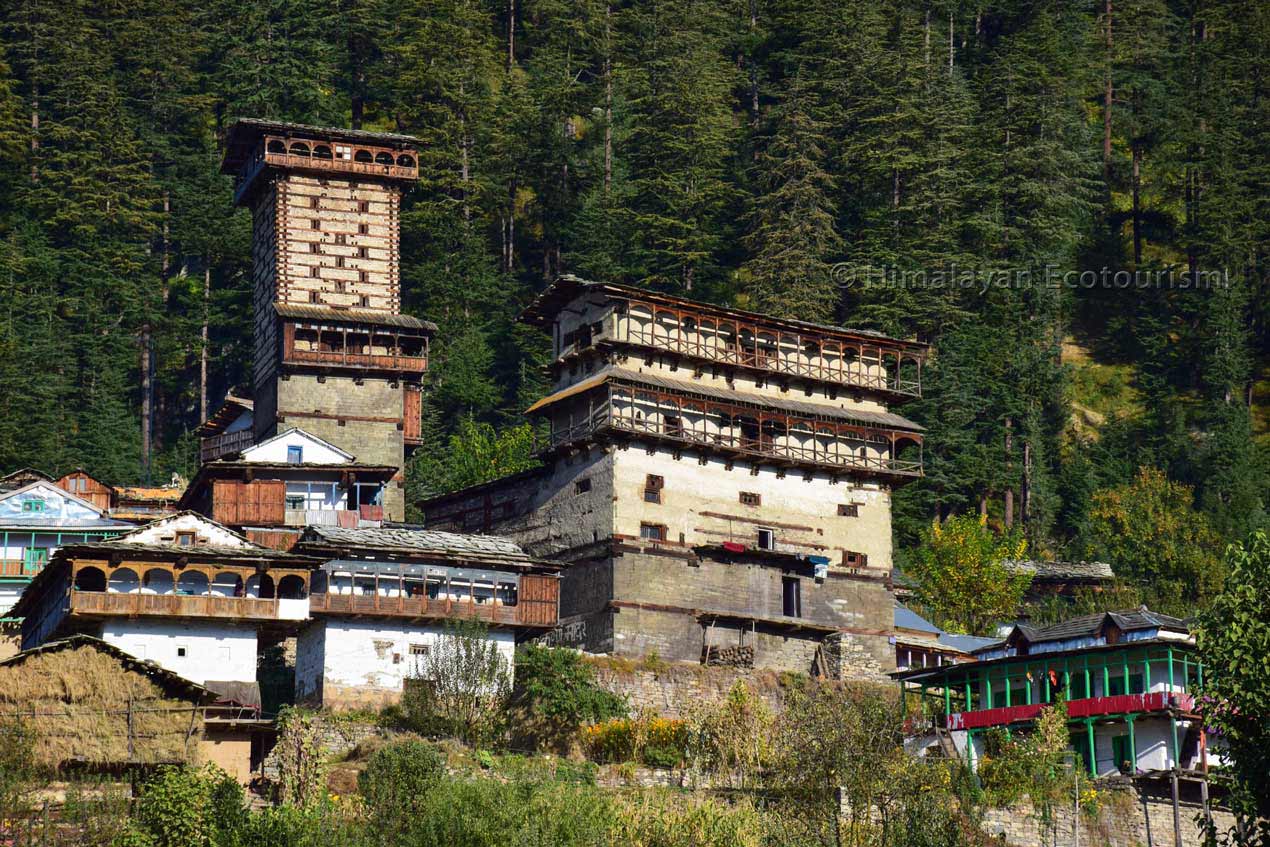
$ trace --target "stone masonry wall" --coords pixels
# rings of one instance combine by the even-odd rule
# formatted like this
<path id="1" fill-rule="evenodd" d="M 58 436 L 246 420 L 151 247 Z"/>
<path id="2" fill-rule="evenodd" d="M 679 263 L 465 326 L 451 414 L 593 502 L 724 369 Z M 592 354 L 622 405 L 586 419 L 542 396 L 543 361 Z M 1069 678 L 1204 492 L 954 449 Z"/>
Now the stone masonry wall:
<path id="1" fill-rule="evenodd" d="M 1052 825 L 1044 825 L 1039 815 L 1026 800 L 1011 807 L 987 810 L 983 822 L 985 832 L 1002 837 L 1008 847 L 1121 847 L 1176 847 L 1173 807 L 1168 782 L 1141 783 L 1136 787 L 1126 780 L 1104 780 L 1096 787 L 1101 796 L 1101 808 L 1096 818 L 1082 812 L 1078 816 L 1070 806 L 1056 809 Z M 1199 823 L 1203 815 L 1203 808 L 1195 788 L 1184 785 L 1179 807 L 1182 840 L 1181 847 L 1201 847 L 1204 843 Z M 1227 829 L 1234 823 L 1230 812 L 1214 806 L 1210 811 L 1219 829 Z M 1078 833 L 1072 828 L 1075 821 L 1078 825 Z"/>

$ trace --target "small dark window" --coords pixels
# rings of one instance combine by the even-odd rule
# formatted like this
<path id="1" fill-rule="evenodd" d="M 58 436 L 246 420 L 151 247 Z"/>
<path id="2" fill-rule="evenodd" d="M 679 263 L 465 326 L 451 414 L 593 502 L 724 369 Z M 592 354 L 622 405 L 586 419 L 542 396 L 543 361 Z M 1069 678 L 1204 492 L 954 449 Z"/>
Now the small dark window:
<path id="1" fill-rule="evenodd" d="M 867 566 L 867 555 L 862 553 L 851 551 L 846 551 L 843 559 L 845 566 L 856 568 Z"/>
<path id="2" fill-rule="evenodd" d="M 321 225 L 320 219 L 316 218 L 311 220 L 311 228 L 314 230 L 319 230 Z"/>
<path id="3" fill-rule="evenodd" d="M 312 266 L 310 269 L 310 278 L 320 278 L 321 275 L 319 266 Z"/>
<path id="4" fill-rule="evenodd" d="M 423 657 L 428 655 L 430 651 L 430 645 L 424 644 L 411 644 L 409 647 L 409 655 L 417 657 Z"/>
<path id="5" fill-rule="evenodd" d="M 315 291 L 309 291 L 309 299 L 310 303 L 317 304 L 321 302 L 321 298 L 319 292 Z"/>
<path id="6" fill-rule="evenodd" d="M 345 256 L 335 256 L 335 263 L 337 268 L 345 268 Z"/>
<path id="7" fill-rule="evenodd" d="M 184 646 L 178 646 L 176 649 L 176 653 L 178 658 L 183 658 L 187 656 L 187 648 Z"/>
<path id="8" fill-rule="evenodd" d="M 339 233 L 334 236 L 334 240 L 336 245 L 344 246 L 347 242 L 346 235 L 347 234 Z"/>
<path id="9" fill-rule="evenodd" d="M 665 430 L 668 435 L 674 437 L 682 437 L 683 431 L 682 419 L 677 416 L 668 416 L 664 417 L 665 423 Z"/>
<path id="10" fill-rule="evenodd" d="M 360 223 L 358 226 L 358 233 L 364 235 L 368 234 L 368 224 L 364 223 Z"/>
<path id="11" fill-rule="evenodd" d="M 360 302 L 360 306 L 364 308 L 369 307 L 370 303 L 370 298 L 366 295 L 361 295 L 359 302 Z"/>
<path id="12" fill-rule="evenodd" d="M 194 546 L 196 537 L 195 532 L 185 531 L 178 531 L 175 535 L 175 541 L 177 546 L 185 547 Z"/>
<path id="13" fill-rule="evenodd" d="M 369 201 L 362 200 L 358 202 L 358 213 L 369 213 Z"/>
<path id="14" fill-rule="evenodd" d="M 646 478 L 644 493 L 644 498 L 645 502 L 654 503 L 662 503 L 661 492 L 664 486 L 664 479 L 662 476 L 649 474 Z"/>
<path id="15" fill-rule="evenodd" d="M 800 581 L 797 577 L 787 576 L 782 578 L 783 614 L 787 617 L 801 617 Z"/>
<path id="16" fill-rule="evenodd" d="M 316 196 L 311 196 L 309 199 L 309 207 L 313 209 L 319 209 L 319 198 Z"/>
<path id="17" fill-rule="evenodd" d="M 775 550 L 776 547 L 774 530 L 766 528 L 759 528 L 757 531 L 757 547 L 761 550 Z"/>
<path id="18" fill-rule="evenodd" d="M 838 516 L 853 517 L 859 517 L 859 505 L 854 503 L 852 504 L 838 504 L 837 511 Z"/>
<path id="19" fill-rule="evenodd" d="M 319 254 L 321 251 L 321 246 L 319 242 L 310 242 L 310 252 L 314 254 Z"/>
<path id="20" fill-rule="evenodd" d="M 591 490 L 591 482 L 589 478 L 587 479 L 580 479 L 575 484 L 575 489 L 576 493 L 580 494 L 588 492 Z"/>
<path id="21" fill-rule="evenodd" d="M 646 523 L 641 523 L 640 530 L 640 537 L 644 539 L 656 541 L 665 541 L 667 530 L 666 525 Z"/>
<path id="22" fill-rule="evenodd" d="M 742 505 L 751 506 L 761 506 L 761 497 L 760 493 L 741 491 L 739 494 L 739 501 Z"/>
<path id="23" fill-rule="evenodd" d="M 364 246 L 357 247 L 357 258 L 364 259 L 368 258 L 368 248 Z"/>

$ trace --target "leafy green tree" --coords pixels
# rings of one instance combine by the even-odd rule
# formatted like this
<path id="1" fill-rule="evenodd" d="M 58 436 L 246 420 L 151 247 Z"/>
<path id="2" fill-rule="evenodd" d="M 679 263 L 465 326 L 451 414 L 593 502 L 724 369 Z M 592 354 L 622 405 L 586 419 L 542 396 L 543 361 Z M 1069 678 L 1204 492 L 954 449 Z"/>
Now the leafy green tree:
<path id="1" fill-rule="evenodd" d="M 505 708 L 512 684 L 512 665 L 502 652 L 499 642 L 490 636 L 489 627 L 474 618 L 448 621 L 444 634 L 433 643 L 428 652 L 410 672 L 402 702 L 407 726 L 430 736 L 453 737 L 474 745 L 490 744 L 501 738 L 505 730 Z"/>
<path id="2" fill-rule="evenodd" d="M 515 681 L 511 706 L 524 714 L 518 721 L 517 733 L 532 737 L 538 744 L 559 749 L 567 747 L 582 726 L 627 715 L 630 707 L 624 698 L 601 687 L 597 682 L 595 669 L 584 661 L 577 651 L 561 648 L 552 648 L 529 644 L 518 651 L 515 666 Z"/>
<path id="3" fill-rule="evenodd" d="M 906 574 L 916 581 L 918 602 L 933 615 L 936 623 L 951 631 L 980 635 L 989 635 L 998 624 L 1014 617 L 1027 587 L 1031 581 L 1031 575 L 1010 569 L 1006 563 L 1023 557 L 1027 545 L 1018 532 L 997 533 L 987 526 L 985 517 L 959 514 L 943 523 L 933 523 L 915 556 L 906 569 Z"/>
<path id="4" fill-rule="evenodd" d="M 1161 471 L 1143 467 L 1132 482 L 1095 492 L 1090 512 L 1086 549 L 1099 560 L 1110 562 L 1120 577 L 1139 585 L 1152 609 L 1184 616 L 1191 614 L 1197 604 L 1204 604 L 1218 591 L 1222 577 L 1219 540 L 1204 515 L 1193 510 L 1193 493 L 1191 487 L 1169 480 Z"/>
<path id="5" fill-rule="evenodd" d="M 1236 833 L 1220 833 L 1235 844 L 1270 845 L 1270 786 L 1264 776 L 1270 771 L 1270 606 L 1265 588 L 1270 584 L 1270 537 L 1259 531 L 1244 544 L 1227 548 L 1227 572 L 1223 588 L 1199 620 L 1196 639 L 1205 668 L 1205 681 L 1200 703 L 1207 726 L 1216 728 L 1231 761 L 1234 806 L 1245 834 L 1241 839 Z"/>

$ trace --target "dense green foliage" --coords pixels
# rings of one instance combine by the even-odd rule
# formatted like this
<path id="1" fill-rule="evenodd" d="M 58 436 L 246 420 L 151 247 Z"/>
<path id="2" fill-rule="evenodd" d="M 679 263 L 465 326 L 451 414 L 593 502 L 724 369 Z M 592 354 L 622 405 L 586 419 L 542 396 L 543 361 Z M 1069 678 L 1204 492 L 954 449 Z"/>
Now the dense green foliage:
<path id="1" fill-rule="evenodd" d="M 534 740 L 543 746 L 565 749 L 582 726 L 626 715 L 630 709 L 625 699 L 597 685 L 595 670 L 577 651 L 529 644 L 518 650 L 515 666 L 515 678 L 512 705 L 516 712 L 516 734 Z"/>
<path id="2" fill-rule="evenodd" d="M 474 746 L 501 742 L 508 728 L 507 702 L 511 692 L 513 669 L 499 642 L 490 637 L 488 625 L 476 619 L 447 620 L 444 633 L 431 644 L 428 651 L 409 672 L 399 710 L 405 727 L 428 736 L 458 738 Z"/>
<path id="3" fill-rule="evenodd" d="M 530 439 L 519 412 L 543 389 L 544 338 L 514 323 L 516 311 L 560 271 L 929 339 L 938 353 L 925 372 L 925 396 L 902 411 L 927 426 L 926 478 L 896 496 L 896 534 L 903 555 L 933 518 L 985 508 L 993 522 L 1023 525 L 1032 555 L 1119 556 L 1090 524 L 1091 493 L 1127 484 L 1144 465 L 1195 488 L 1195 505 L 1223 541 L 1239 539 L 1266 521 L 1265 390 L 1270 157 L 1270 13 L 1260 4 L 1155 0 L 1113 5 L 997 0 L 986 4 L 799 0 L 598 3 L 594 0 L 345 0 L 337 5 L 305 1 L 8 0 L 0 10 L 6 44 L 0 58 L 0 467 L 84 468 L 116 484 L 193 469 L 192 428 L 228 388 L 250 389 L 249 222 L 216 169 L 225 128 L 238 115 L 393 129 L 420 137 L 422 180 L 402 209 L 404 308 L 440 324 L 425 406 L 427 442 L 410 474 L 416 496 L 527 467 Z M 1107 406 L 1086 377 L 1095 368 L 1121 368 L 1126 401 Z M 1119 285 L 1101 272 L 1173 270 L 1173 284 Z M 1179 285 L 1181 270 L 1223 272 L 1223 284 Z"/>
<path id="4" fill-rule="evenodd" d="M 1006 562 L 1021 560 L 1027 544 L 1018 532 L 1013 530 L 999 534 L 987 526 L 986 516 L 960 515 L 941 523 L 933 523 L 905 572 L 917 581 L 916 594 L 921 606 L 931 614 L 934 621 L 949 631 L 983 636 L 990 634 L 997 623 L 1010 618 L 1018 607 L 1031 580 L 1030 574 L 1010 570 Z"/>
<path id="5" fill-rule="evenodd" d="M 1204 689 L 1200 702 L 1206 725 L 1212 728 L 1231 758 L 1232 804 L 1247 830 L 1242 844 L 1270 845 L 1270 783 L 1265 776 L 1270 772 L 1270 720 L 1267 716 L 1267 705 L 1270 701 L 1270 585 L 1270 536 L 1257 532 L 1245 544 L 1232 546 L 1227 553 L 1228 570 L 1224 587 L 1201 620 L 1197 639 L 1206 670 Z"/>

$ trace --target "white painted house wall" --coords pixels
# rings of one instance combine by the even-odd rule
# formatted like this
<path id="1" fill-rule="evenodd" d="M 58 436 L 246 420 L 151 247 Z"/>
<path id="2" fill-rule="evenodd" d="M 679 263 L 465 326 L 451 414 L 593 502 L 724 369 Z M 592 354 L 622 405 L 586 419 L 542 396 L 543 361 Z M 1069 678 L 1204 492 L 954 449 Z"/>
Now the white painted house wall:
<path id="1" fill-rule="evenodd" d="M 103 622 L 100 638 L 140 658 L 152 661 L 201 685 L 209 680 L 254 682 L 257 678 L 257 634 L 255 628 L 224 622 L 175 621 L 149 619 L 111 619 Z M 185 656 L 178 655 L 183 647 Z"/>
<path id="2" fill-rule="evenodd" d="M 303 697 L 315 691 L 320 680 L 327 686 L 362 687 L 401 692 L 405 678 L 418 673 L 417 660 L 411 660 L 411 645 L 432 645 L 445 636 L 444 626 L 412 626 L 385 621 L 331 619 L 316 622 L 305 630 L 296 641 L 296 697 Z M 488 635 L 497 645 L 510 670 L 514 661 L 515 641 L 512 632 L 493 630 Z"/>
<path id="3" fill-rule="evenodd" d="M 288 448 L 295 446 L 302 448 L 302 462 L 306 464 L 348 464 L 352 459 L 351 455 L 299 429 L 292 429 L 243 451 L 242 456 L 243 460 L 248 462 L 285 463 L 289 461 Z"/>
<path id="4" fill-rule="evenodd" d="M 143 544 L 170 544 L 174 543 L 177 532 L 194 532 L 197 543 L 201 545 L 247 549 L 255 546 L 244 538 L 220 525 L 192 512 L 185 512 L 155 521 L 118 538 L 119 542 Z"/>

